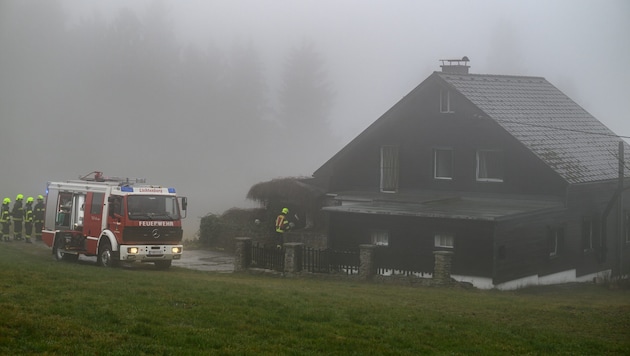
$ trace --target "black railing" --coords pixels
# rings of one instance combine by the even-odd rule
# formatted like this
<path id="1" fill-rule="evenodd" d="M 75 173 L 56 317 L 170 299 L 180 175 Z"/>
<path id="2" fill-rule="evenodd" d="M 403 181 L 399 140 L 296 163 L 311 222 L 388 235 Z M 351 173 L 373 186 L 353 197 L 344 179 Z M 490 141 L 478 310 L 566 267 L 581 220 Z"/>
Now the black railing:
<path id="1" fill-rule="evenodd" d="M 313 273 L 332 273 L 359 274 L 360 256 L 358 251 L 337 251 L 330 249 L 321 250 L 305 247 L 303 251 L 302 266 L 303 270 Z"/>
<path id="2" fill-rule="evenodd" d="M 379 275 L 399 275 L 425 277 L 431 277 L 433 272 L 433 258 L 430 256 L 407 252 L 394 250 L 388 247 L 377 247 L 374 252 L 374 262 L 376 269 L 376 273 Z"/>
<path id="3" fill-rule="evenodd" d="M 284 255 L 285 253 L 284 248 L 277 248 L 276 246 L 270 245 L 270 246 L 258 244 L 252 244 L 252 256 L 251 267 L 267 269 L 274 270 L 282 272 L 284 271 Z"/>

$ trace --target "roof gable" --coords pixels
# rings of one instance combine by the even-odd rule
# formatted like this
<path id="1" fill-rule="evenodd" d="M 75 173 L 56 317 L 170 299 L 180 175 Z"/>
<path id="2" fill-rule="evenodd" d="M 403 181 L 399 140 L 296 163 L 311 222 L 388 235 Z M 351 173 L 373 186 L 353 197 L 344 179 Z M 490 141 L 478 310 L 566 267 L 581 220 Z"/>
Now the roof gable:
<path id="1" fill-rule="evenodd" d="M 463 95 L 503 128 L 570 183 L 578 183 L 614 179 L 618 174 L 617 150 L 620 139 L 609 129 L 542 77 L 528 77 L 468 74 L 464 75 L 450 74 L 435 72 L 437 76 Z"/>

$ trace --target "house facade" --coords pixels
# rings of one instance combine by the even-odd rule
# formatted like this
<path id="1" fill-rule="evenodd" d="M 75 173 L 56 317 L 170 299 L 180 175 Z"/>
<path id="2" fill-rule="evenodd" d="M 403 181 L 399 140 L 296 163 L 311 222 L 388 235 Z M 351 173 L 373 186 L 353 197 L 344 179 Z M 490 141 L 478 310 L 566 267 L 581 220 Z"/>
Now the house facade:
<path id="1" fill-rule="evenodd" d="M 623 153 L 630 147 L 600 122 L 543 78 L 532 77 L 468 74 L 468 60 L 443 60 L 442 71 L 433 73 L 315 172 L 313 183 L 323 187 L 334 203 L 322 209 L 328 213 L 328 246 L 335 249 L 357 248 L 360 244 L 374 244 L 431 269 L 435 250 L 452 251 L 452 274 L 454 279 L 470 282 L 481 288 L 514 289 L 529 285 L 583 281 L 629 274 L 630 237 L 627 232 L 630 203 L 621 189 L 627 176 L 623 167 Z"/>

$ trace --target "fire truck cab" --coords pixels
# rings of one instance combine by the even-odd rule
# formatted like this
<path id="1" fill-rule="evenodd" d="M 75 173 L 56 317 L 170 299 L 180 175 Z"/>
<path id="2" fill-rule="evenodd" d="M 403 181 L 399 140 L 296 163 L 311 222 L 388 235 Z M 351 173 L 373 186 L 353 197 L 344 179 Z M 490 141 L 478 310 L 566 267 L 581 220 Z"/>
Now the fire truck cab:
<path id="1" fill-rule="evenodd" d="M 93 172 L 89 175 L 76 180 L 62 182 L 49 182 L 47 186 L 46 208 L 42 239 L 52 250 L 53 254 L 57 260 L 76 261 L 81 254 L 88 256 L 96 256 L 98 265 L 106 267 L 116 266 L 120 262 L 153 262 L 156 267 L 163 269 L 170 268 L 172 261 L 181 258 L 183 247 L 181 243 L 183 235 L 181 219 L 185 217 L 180 211 L 186 212 L 187 201 L 185 197 L 177 197 L 175 189 L 146 184 L 144 179 L 115 178 L 104 178 L 101 172 Z"/>

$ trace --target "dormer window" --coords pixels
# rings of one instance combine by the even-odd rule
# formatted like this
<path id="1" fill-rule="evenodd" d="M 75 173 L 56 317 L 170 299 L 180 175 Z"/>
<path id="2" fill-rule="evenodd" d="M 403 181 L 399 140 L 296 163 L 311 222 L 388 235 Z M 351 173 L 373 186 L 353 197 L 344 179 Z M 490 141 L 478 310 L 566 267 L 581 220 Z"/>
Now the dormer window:
<path id="1" fill-rule="evenodd" d="M 452 113 L 451 106 L 451 98 L 450 91 L 447 89 L 441 89 L 440 92 L 440 112 L 443 113 Z"/>
<path id="2" fill-rule="evenodd" d="M 503 182 L 503 161 L 502 152 L 499 150 L 477 150 L 477 181 L 496 182 Z"/>

